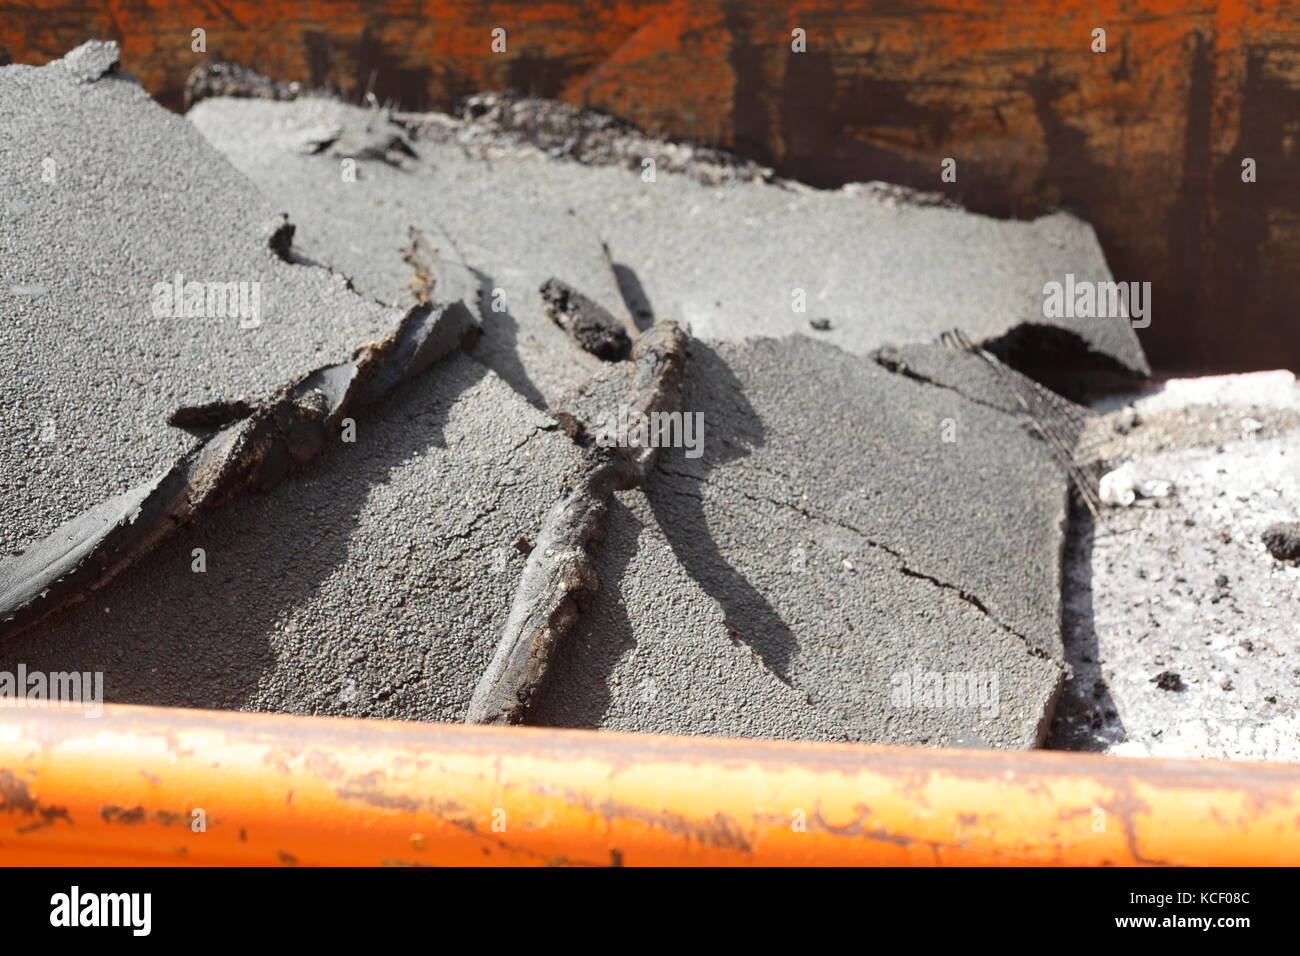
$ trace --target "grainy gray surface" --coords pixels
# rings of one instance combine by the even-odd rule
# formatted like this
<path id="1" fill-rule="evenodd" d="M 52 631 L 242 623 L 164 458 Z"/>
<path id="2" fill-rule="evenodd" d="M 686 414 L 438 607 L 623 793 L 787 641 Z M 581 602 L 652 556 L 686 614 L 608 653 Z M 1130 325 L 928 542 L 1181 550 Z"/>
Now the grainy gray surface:
<path id="1" fill-rule="evenodd" d="M 136 83 L 113 72 L 87 83 L 60 65 L 0 67 L 0 303 L 5 327 L 0 339 L 0 554 L 22 548 L 81 512 L 166 470 L 196 440 L 166 422 L 174 408 L 221 399 L 260 399 L 315 366 L 345 359 L 354 347 L 382 335 L 401 315 L 351 294 L 330 271 L 283 263 L 266 246 L 277 211 L 184 120 L 161 109 Z M 237 318 L 154 318 L 153 284 L 172 281 L 178 272 L 188 281 L 261 283 L 261 325 L 242 329 Z"/>
<path id="2" fill-rule="evenodd" d="M 369 416 L 358 418 L 356 443 L 337 443 L 301 474 L 267 495 L 247 497 L 213 513 L 201 526 L 184 530 L 105 589 L 0 648 L 0 669 L 103 670 L 109 701 L 453 721 L 461 719 L 475 683 L 492 653 L 525 557 L 512 543 L 532 536 L 577 460 L 568 437 L 475 360 L 462 356 L 444 360 Z M 193 572 L 195 548 L 205 549 L 206 573 Z"/>
<path id="3" fill-rule="evenodd" d="M 598 556 L 602 584 L 574 639 L 562 648 L 530 721 L 608 728 L 1024 748 L 1039 743 L 1060 681 L 1059 564 L 1065 485 L 1046 451 L 1012 416 L 962 396 L 985 388 L 973 363 L 954 365 L 949 389 L 889 372 L 866 354 L 889 340 L 922 341 L 955 324 L 988 335 L 1018 323 L 1057 264 L 1081 273 L 1097 265 L 1090 231 L 1065 217 L 1025 224 L 753 183 L 709 190 L 690 181 L 554 162 L 472 161 L 447 144 L 415 143 L 418 159 L 383 154 L 357 160 L 355 182 L 342 175 L 344 156 L 302 151 L 303 131 L 340 128 L 355 141 L 388 137 L 380 118 L 335 103 L 204 100 L 191 118 L 274 203 L 273 208 L 187 125 L 153 106 L 137 87 L 111 74 L 90 84 L 54 67 L 0 71 L 0 97 L 48 99 L 54 119 L 15 108 L 5 212 L 5 294 L 19 302 L 17 334 L 5 337 L 4 400 L 27 416 L 5 440 L 6 507 L 21 521 L 10 548 L 152 473 L 192 439 L 163 424 L 175 406 L 259 395 L 383 332 L 394 315 L 372 301 L 409 302 L 412 267 L 401 258 L 415 226 L 439 253 L 480 271 L 487 342 L 475 355 L 448 358 L 357 422 L 357 443 L 340 443 L 272 494 L 240 500 L 179 535 L 107 588 L 0 651 L 0 667 L 104 670 L 110 700 L 457 721 L 498 639 L 526 553 L 549 507 L 571 487 L 580 459 L 569 437 L 535 405 L 561 405 L 600 368 L 546 319 L 537 287 L 554 275 L 614 311 L 642 295 L 658 318 L 682 318 L 716 341 L 693 341 L 682 410 L 705 416 L 703 458 L 667 448 L 645 490 L 618 496 Z M 216 320 L 153 320 L 150 287 L 178 271 L 205 280 L 264 282 L 264 321 L 251 331 Z M 338 271 L 283 263 L 265 245 L 276 210 L 299 226 L 293 251 Z M 620 371 L 607 368 L 574 407 L 612 412 Z M 830 333 L 747 340 L 799 330 L 817 313 L 832 317 Z M 40 159 L 73 150 L 54 183 L 39 183 Z M 810 312 L 790 313 L 790 283 L 804 276 Z M 507 312 L 491 310 L 493 290 L 503 289 Z"/>
<path id="4" fill-rule="evenodd" d="M 830 740 L 850 739 L 850 731 L 814 706 L 805 692 L 793 688 L 775 676 L 749 646 L 729 632 L 721 605 L 686 573 L 642 492 L 622 492 L 610 510 L 609 526 L 599 563 L 602 587 L 573 640 L 560 647 L 527 722 L 536 725 L 664 733 Z"/>
<path id="5" fill-rule="evenodd" d="M 787 715 L 802 732 L 822 736 L 828 726 L 852 740 L 1027 747 L 1039 741 L 1060 680 L 1059 565 L 1066 488 L 1045 448 L 1009 416 L 968 402 L 955 392 L 912 381 L 828 345 L 795 337 L 742 343 L 692 343 L 682 409 L 705 415 L 704 455 L 690 460 L 681 449 L 667 450 L 647 486 L 645 507 L 625 495 L 620 515 L 637 518 L 639 549 L 617 543 L 606 557 L 601 580 L 622 581 L 622 591 L 602 591 L 587 633 L 559 659 L 537 720 L 636 729 L 678 730 L 698 715 L 661 676 L 694 645 L 706 648 L 690 679 L 698 685 L 717 680 L 718 713 L 742 713 L 743 694 L 727 689 L 739 664 L 761 668 L 774 688 L 797 694 L 819 717 L 813 724 L 803 706 Z M 974 706 L 898 706 L 893 681 L 914 673 L 992 676 L 998 690 L 996 714 Z M 603 384 L 575 404 L 588 419 L 618 390 Z M 780 718 L 755 699 L 745 719 L 750 726 L 779 726 Z M 643 687 L 674 695 L 664 702 Z M 949 421 L 955 440 L 943 441 Z"/>
<path id="6" fill-rule="evenodd" d="M 408 301 L 409 268 L 399 258 L 412 225 L 445 255 L 449 249 L 480 272 L 483 282 L 482 316 L 486 334 L 475 353 L 535 404 L 544 405 L 591 374 L 600 361 L 577 348 L 545 314 L 540 288 L 552 276 L 573 286 L 624 321 L 630 321 L 596 230 L 577 213 L 578 189 L 566 196 L 542 195 L 534 185 L 462 157 L 453 147 L 417 146 L 420 158 L 402 168 L 380 162 L 356 162 L 355 178 L 345 177 L 344 160 L 330 155 L 304 155 L 296 145 L 303 132 L 325 125 L 354 131 L 386 122 L 381 115 L 325 99 L 303 99 L 292 103 L 214 98 L 198 103 L 188 115 L 194 126 L 292 216 L 300 228 L 298 245 L 314 260 L 326 262 L 350 277 L 362 291 L 386 302 Z"/>
<path id="7" fill-rule="evenodd" d="M 582 232 L 604 240 L 625 284 L 643 293 L 653 314 L 681 322 L 701 338 L 778 337 L 808 329 L 811 319 L 830 319 L 824 340 L 861 355 L 882 345 L 932 340 L 941 332 L 959 325 L 975 340 L 997 337 L 1022 323 L 1056 324 L 1122 365 L 1144 373 L 1148 369 L 1136 337 L 1126 320 L 1094 318 L 1049 320 L 1043 317 L 1044 284 L 1072 274 L 1081 282 L 1112 279 L 1091 225 L 1064 211 L 1029 222 L 995 220 L 956 209 L 879 201 L 867 190 L 822 191 L 753 181 L 707 186 L 685 175 L 658 172 L 651 183 L 636 171 L 548 158 L 531 149 L 491 161 L 466 155 L 455 142 L 413 138 L 420 157 L 409 176 L 378 169 L 369 183 L 342 183 L 335 160 L 296 155 L 286 131 L 320 125 L 323 116 L 341 125 L 380 121 L 356 108 L 317 99 L 287 102 L 209 98 L 187 114 L 205 136 L 303 223 L 348 221 L 352 226 L 342 248 L 330 248 L 329 260 L 359 271 L 374 253 L 357 243 L 404 214 L 438 220 L 472 259 L 505 256 L 504 274 L 567 248 L 571 270 Z M 512 309 L 521 329 L 529 328 L 536 303 L 528 301 Z M 604 290 L 572 283 L 608 307 Z M 806 311 L 795 311 L 796 289 L 802 293 Z"/>
<path id="8" fill-rule="evenodd" d="M 523 555 L 510 544 L 532 533 L 576 461 L 569 438 L 475 360 L 462 356 L 443 361 L 357 422 L 356 443 L 339 443 L 275 493 L 238 500 L 187 529 L 101 591 L 0 649 L 5 668 L 104 670 L 107 696 L 114 701 L 456 719 L 492 649 Z M 53 65 L 0 69 L 5 214 L 2 294 L 12 312 L 3 338 L 0 386 L 5 422 L 0 470 L 5 547 L 16 549 L 91 506 L 164 470 L 195 439 L 165 422 L 176 406 L 232 397 L 258 397 L 384 333 L 402 313 L 367 302 L 327 270 L 283 263 L 266 245 L 276 210 L 184 121 L 161 110 L 137 85 L 113 73 L 88 83 Z M 231 318 L 154 319 L 151 286 L 177 272 L 193 280 L 262 282 L 262 324 L 246 330 Z M 203 548 L 206 571 L 195 572 L 195 548 Z M 41 178 L 47 156 L 55 161 L 51 182 Z"/>

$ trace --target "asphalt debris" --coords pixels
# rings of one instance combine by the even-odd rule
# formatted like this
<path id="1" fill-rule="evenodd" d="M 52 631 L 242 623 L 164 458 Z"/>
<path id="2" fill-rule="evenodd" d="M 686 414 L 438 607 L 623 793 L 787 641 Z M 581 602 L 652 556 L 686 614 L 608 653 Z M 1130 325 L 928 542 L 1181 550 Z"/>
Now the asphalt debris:
<path id="1" fill-rule="evenodd" d="M 1150 680 L 1160 689 L 1171 692 L 1181 692 L 1185 690 L 1186 686 L 1178 673 L 1168 670 L 1164 670 Z"/>
<path id="2" fill-rule="evenodd" d="M 76 154 L 53 187 L 29 191 L 29 220 L 0 219 L 15 334 L 1 343 L 0 404 L 21 410 L 20 440 L 0 446 L 5 561 L 0 566 L 1 658 L 54 669 L 108 669 L 110 700 L 377 717 L 948 746 L 1041 747 L 1068 674 L 1061 571 L 1077 421 L 1044 428 L 1035 402 L 1075 412 L 1043 383 L 1147 371 L 1127 321 L 1044 321 L 1044 283 L 1111 278 L 1089 225 L 1064 212 L 1026 223 L 992 220 L 900 187 L 808 188 L 727 153 L 660 141 L 610 117 L 531 96 L 475 94 L 453 116 L 350 105 L 222 63 L 192 73 L 187 117 L 165 114 L 96 46 L 46 68 L 0 67 L 0 152 L 24 169 L 65 148 Z M 204 315 L 196 306 L 243 283 L 257 314 Z M 1205 600 L 1237 601 L 1245 584 L 1234 570 L 1231 587 L 1199 581 Z M 933 344 L 959 312 L 971 339 L 961 350 Z M 152 295 L 195 303 L 195 311 L 150 308 Z M 84 265 L 76 272 L 49 267 L 49 247 Z"/>
<path id="3" fill-rule="evenodd" d="M 187 76 L 184 88 L 184 105 L 186 109 L 204 99 L 211 97 L 234 97 L 261 98 L 275 100 L 293 100 L 307 92 L 301 83 L 274 80 L 238 63 L 223 61 L 199 63 L 192 68 Z"/>
<path id="4" fill-rule="evenodd" d="M 579 347 L 605 361 L 621 361 L 627 358 L 631 350 L 631 340 L 625 328 L 601 305 L 553 276 L 539 288 L 548 315 Z"/>
<path id="5" fill-rule="evenodd" d="M 166 473 L 88 510 L 18 556 L 0 562 L 0 638 L 11 636 L 104 585 L 185 524 L 247 491 L 267 492 L 322 451 L 353 411 L 370 405 L 451 352 L 471 344 L 478 327 L 462 302 L 435 307 L 426 303 L 411 309 L 385 339 L 359 347 L 349 361 L 319 368 L 278 390 L 272 397 L 254 406 L 242 401 L 182 409 L 172 415 L 182 422 L 220 422 L 222 414 L 246 410 L 173 465 Z"/>
<path id="6" fill-rule="evenodd" d="M 651 168 L 657 172 L 685 174 L 710 185 L 771 180 L 773 170 L 727 151 L 698 145 L 669 142 L 650 137 L 636 127 L 609 114 L 548 99 L 507 92 L 483 92 L 464 97 L 452 115 L 433 113 L 399 113 L 396 118 L 422 140 L 453 144 L 475 158 L 493 160 L 531 154 L 553 159 L 561 158 L 592 166 L 616 166 L 642 173 Z"/>
<path id="7" fill-rule="evenodd" d="M 496 653 L 476 688 L 465 721 L 469 723 L 520 723 L 546 673 L 555 645 L 567 639 L 601 585 L 593 551 L 604 536 L 609 503 L 615 490 L 628 490 L 642 485 L 653 467 L 658 451 L 657 442 L 589 448 L 590 463 L 572 490 L 551 509 L 530 552 Z M 635 369 L 625 403 L 639 415 L 674 414 L 678 411 L 687 338 L 673 322 L 658 323 L 638 336 L 632 360 Z"/>
<path id="8" fill-rule="evenodd" d="M 1279 522 L 1271 525 L 1262 532 L 1261 539 L 1272 556 L 1279 561 L 1295 561 L 1300 560 L 1300 522 Z"/>
<path id="9" fill-rule="evenodd" d="M 233 422 L 249 417 L 254 411 L 254 406 L 243 400 L 217 400 L 197 405 L 180 407 L 167 418 L 168 424 L 183 428 L 203 430 L 220 429 Z"/>

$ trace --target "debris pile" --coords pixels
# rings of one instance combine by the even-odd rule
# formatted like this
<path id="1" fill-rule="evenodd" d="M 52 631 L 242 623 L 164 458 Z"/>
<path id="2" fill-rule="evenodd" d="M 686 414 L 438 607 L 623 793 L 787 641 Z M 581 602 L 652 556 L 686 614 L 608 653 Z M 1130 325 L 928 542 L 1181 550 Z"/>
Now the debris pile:
<path id="1" fill-rule="evenodd" d="M 551 100 L 508 93 L 482 92 L 463 98 L 454 116 L 436 113 L 398 114 L 395 118 L 424 141 L 458 145 L 466 154 L 485 160 L 531 155 L 574 160 L 585 164 L 618 166 L 640 172 L 653 167 L 658 172 L 686 174 L 707 185 L 772 180 L 773 170 L 723 150 L 661 140 L 646 136 L 641 130 L 613 116 Z"/>
<path id="2" fill-rule="evenodd" d="M 2 344 L 4 560 L 0 560 L 0 666 L 103 671 L 110 700 L 356 716 L 1019 749 L 1044 744 L 1062 688 L 1080 682 L 1069 648 L 1072 592 L 1061 563 L 1071 511 L 1106 516 L 1096 479 L 1124 459 L 1083 434 L 1105 417 L 1057 394 L 1106 376 L 1136 383 L 1150 373 L 1128 320 L 1046 318 L 1045 285 L 1111 279 L 1090 226 L 1068 213 L 1001 223 L 898 189 L 810 190 L 733 156 L 655 140 L 611 117 L 505 93 L 469 97 L 457 117 L 356 107 L 224 67 L 196 77 L 188 116 L 169 116 L 124 75 L 51 66 L 0 68 L 3 168 L 37 173 L 6 185 L 4 283 L 14 321 Z M 1148 693 L 1168 684 L 1171 661 L 1143 674 Z M 44 157 L 66 156 L 51 179 L 39 176 Z M 1171 468 L 1175 501 L 1189 485 Z"/>

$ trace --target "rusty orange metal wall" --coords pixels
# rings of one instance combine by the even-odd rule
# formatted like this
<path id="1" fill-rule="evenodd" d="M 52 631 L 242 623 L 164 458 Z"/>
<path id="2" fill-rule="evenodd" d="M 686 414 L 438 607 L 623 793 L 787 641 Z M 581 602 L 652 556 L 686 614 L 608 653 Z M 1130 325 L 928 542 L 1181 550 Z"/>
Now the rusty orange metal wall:
<path id="1" fill-rule="evenodd" d="M 547 864 L 552 865 L 755 864 L 1300 864 L 1300 767 L 1124 759 L 1077 754 L 980 752 L 746 741 L 259 715 L 115 706 L 88 720 L 79 710 L 0 707 L 0 864 Z"/>
<path id="2" fill-rule="evenodd" d="M 1153 323 L 1142 335 L 1155 364 L 1166 370 L 1300 366 L 1300 333 L 1292 306 L 1300 294 L 1300 4 L 1283 0 L 957 0 L 940 5 L 877 0 L 629 0 L 334 2 L 49 2 L 0 3 L 0 61 L 44 62 L 91 36 L 118 39 L 127 65 L 165 102 L 177 107 L 186 71 L 203 57 L 236 59 L 277 78 L 332 84 L 353 96 L 366 87 L 415 107 L 449 107 L 458 96 L 481 89 L 511 87 L 599 107 L 659 132 L 737 148 L 817 184 L 879 178 L 950 192 L 978 210 L 1029 217 L 1063 202 L 1081 206 L 1094 222 L 1118 276 L 1155 285 Z M 958 182 L 940 183 L 939 162 L 948 155 L 958 160 Z M 1241 183 L 1240 160 L 1255 158 L 1259 182 Z M 1107 29 L 1108 53 L 1091 53 L 1091 30 Z M 491 53 L 491 29 L 507 29 L 507 53 Z M 790 30 L 807 30 L 807 53 L 791 53 Z M 190 31 L 207 30 L 207 54 L 191 52 Z"/>

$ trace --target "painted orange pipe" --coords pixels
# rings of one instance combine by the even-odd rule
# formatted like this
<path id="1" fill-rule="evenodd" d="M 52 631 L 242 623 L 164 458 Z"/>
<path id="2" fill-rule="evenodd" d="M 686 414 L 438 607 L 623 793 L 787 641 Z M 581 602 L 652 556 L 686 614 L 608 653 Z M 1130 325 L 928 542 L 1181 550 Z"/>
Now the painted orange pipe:
<path id="1" fill-rule="evenodd" d="M 1300 766 L 1127 759 L 1041 752 L 1018 753 L 806 744 L 296 717 L 112 706 L 94 720 L 75 710 L 24 706 L 0 709 L 0 864 L 1012 864 L 1294 864 L 1300 861 Z"/>

